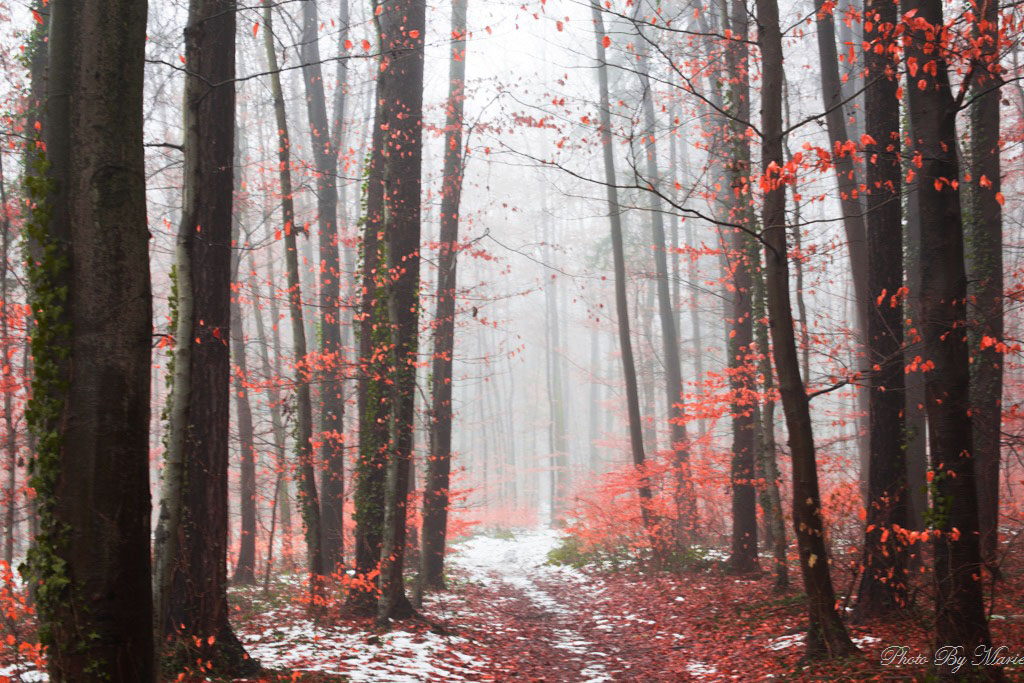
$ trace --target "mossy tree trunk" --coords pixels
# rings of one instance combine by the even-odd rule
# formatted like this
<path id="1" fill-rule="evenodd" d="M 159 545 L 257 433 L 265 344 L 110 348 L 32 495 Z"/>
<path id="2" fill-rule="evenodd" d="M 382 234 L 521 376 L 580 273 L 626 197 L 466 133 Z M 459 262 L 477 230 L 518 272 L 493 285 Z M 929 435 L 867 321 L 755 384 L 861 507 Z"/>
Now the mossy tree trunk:
<path id="1" fill-rule="evenodd" d="M 37 444 L 30 482 L 37 494 L 40 528 L 27 563 L 36 592 L 41 641 L 47 646 L 50 681 L 151 680 L 154 676 L 150 552 L 149 437 L 152 321 L 143 145 L 143 71 L 147 5 L 138 1 L 52 0 L 47 106 L 42 126 L 50 168 L 37 159 L 26 183 L 35 206 L 26 221 L 26 239 L 36 247 L 28 266 L 35 326 L 31 344 L 35 367 L 27 419 Z"/>

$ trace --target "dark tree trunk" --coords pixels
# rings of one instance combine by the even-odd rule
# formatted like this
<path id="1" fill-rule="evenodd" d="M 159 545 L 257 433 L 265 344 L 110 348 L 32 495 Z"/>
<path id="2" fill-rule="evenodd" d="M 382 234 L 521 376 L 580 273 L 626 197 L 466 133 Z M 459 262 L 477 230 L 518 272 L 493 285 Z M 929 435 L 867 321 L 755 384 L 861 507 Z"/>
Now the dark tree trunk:
<path id="1" fill-rule="evenodd" d="M 857 345 L 858 353 L 863 351 L 864 340 L 868 338 L 868 244 L 862 204 L 860 198 L 860 183 L 852 154 L 835 154 L 836 147 L 847 143 L 855 132 L 847 130 L 847 111 L 853 111 L 854 101 L 843 103 L 857 79 L 856 74 L 850 74 L 848 81 L 849 88 L 845 88 L 840 73 L 836 43 L 834 9 L 826 11 L 824 0 L 815 0 L 818 49 L 821 68 L 821 85 L 826 124 L 838 188 L 844 228 L 849 255 L 856 310 L 856 329 L 862 339 Z M 862 493 L 867 491 L 870 445 L 865 437 L 866 418 L 861 418 L 857 445 L 860 465 Z M 865 389 L 858 389 L 858 406 L 865 414 L 869 413 L 868 394 Z M 845 28 L 845 18 L 840 17 L 840 26 Z"/>
<path id="2" fill-rule="evenodd" d="M 386 67 L 379 75 L 383 117 L 388 133 L 384 143 L 385 227 L 388 279 L 387 292 L 390 329 L 390 389 L 392 404 L 389 434 L 390 443 L 386 478 L 384 532 L 381 548 L 380 594 L 377 617 L 379 621 L 409 616 L 412 608 L 405 593 L 403 574 L 410 467 L 413 454 L 420 273 L 422 122 L 425 15 L 425 0 L 399 0 L 393 5 L 384 4 L 378 18 Z"/>
<path id="3" fill-rule="evenodd" d="M 857 306 L 867 306 L 867 343 L 870 367 L 869 384 L 870 449 L 867 510 L 862 572 L 856 611 L 860 617 L 883 615 L 905 607 L 907 596 L 907 544 L 897 531 L 908 526 L 904 412 L 903 307 L 899 291 L 903 281 L 903 245 L 902 234 L 900 106 L 896 92 L 899 85 L 895 32 L 899 19 L 898 7 L 890 0 L 867 0 L 866 11 L 873 18 L 864 38 L 870 42 L 864 52 L 869 81 L 865 94 L 865 115 L 867 183 L 868 299 Z"/>
<path id="4" fill-rule="evenodd" d="M 913 134 L 912 147 L 920 176 L 919 187 L 921 231 L 921 323 L 925 360 L 935 364 L 925 377 L 933 498 L 933 523 L 937 532 L 933 544 L 936 587 L 936 644 L 963 648 L 969 654 L 977 647 L 992 645 L 984 608 L 978 520 L 979 516 L 969 396 L 969 354 L 965 331 L 967 287 L 960 193 L 951 184 L 959 179 L 954 103 L 942 48 L 922 27 L 908 27 L 905 56 L 923 65 L 935 59 L 933 75 L 920 70 L 908 91 Z M 914 17 L 936 27 L 943 24 L 943 12 L 941 0 L 904 0 L 901 12 L 917 11 Z M 979 666 L 973 673 L 980 679 L 1002 679 L 1000 668 Z M 942 677 L 951 678 L 956 674 L 947 666 L 938 669 Z"/>
<path id="5" fill-rule="evenodd" d="M 271 87 L 279 139 L 279 158 L 283 233 L 286 254 L 288 293 L 295 362 L 296 432 L 297 467 L 299 495 L 304 523 L 311 594 L 317 595 L 325 570 L 321 542 L 321 529 L 320 512 L 313 459 L 312 406 L 310 387 L 311 372 L 307 355 L 306 334 L 304 324 L 298 256 L 297 234 L 300 230 L 295 221 L 291 173 L 290 140 L 273 36 L 272 10 L 269 0 L 265 0 L 263 15 L 265 31 L 264 40 L 270 72 Z"/>
<path id="6" fill-rule="evenodd" d="M 3 405 L 4 425 L 4 446 L 6 466 L 6 488 L 4 492 L 4 538 L 3 559 L 9 568 L 13 566 L 16 529 L 17 481 L 18 451 L 14 417 L 14 393 L 17 387 L 10 382 L 14 377 L 13 372 L 5 371 L 2 376 Z M 11 358 L 14 352 L 8 320 L 10 315 L 14 315 L 10 302 L 11 296 L 8 278 L 8 260 L 10 256 L 11 226 L 10 216 L 7 210 L 7 187 L 2 162 L 0 158 L 0 205 L 3 215 L 0 221 L 2 248 L 0 255 L 0 345 L 0 355 L 7 368 L 11 367 Z"/>
<path id="7" fill-rule="evenodd" d="M 925 516 L 928 505 L 927 481 L 928 457 L 926 445 L 925 378 L 918 361 L 917 369 L 906 374 L 904 379 L 905 387 L 906 462 L 908 489 L 908 528 L 922 532 L 926 527 Z M 905 285 L 908 289 L 906 300 L 906 311 L 909 322 L 905 327 L 906 360 L 910 365 L 923 356 L 919 285 L 921 280 L 920 243 L 919 176 L 915 176 L 912 181 L 906 183 L 906 227 L 904 243 L 905 253 Z M 922 543 L 910 548 L 910 560 L 915 569 L 922 559 Z M 913 163 L 905 153 L 904 171 L 909 171 Z M 912 126 L 908 125 L 906 137 L 913 137 Z"/>
<path id="8" fill-rule="evenodd" d="M 763 61 L 762 109 L 761 113 L 763 181 L 766 185 L 762 216 L 766 249 L 767 280 L 766 287 L 774 356 L 787 426 L 793 467 L 793 515 L 802 575 L 808 603 L 809 623 L 806 645 L 808 657 L 844 657 L 856 651 L 837 612 L 825 540 L 808 395 L 801 378 L 795 340 L 789 286 L 785 220 L 785 185 L 780 174 L 784 165 L 781 96 L 784 63 L 777 0 L 757 0 L 757 17 Z"/>
<path id="9" fill-rule="evenodd" d="M 171 486 L 163 493 L 161 520 L 166 536 L 177 539 L 166 548 L 167 560 L 172 562 L 166 608 L 157 634 L 173 634 L 175 649 L 186 662 L 201 656 L 222 673 L 251 673 L 255 666 L 232 631 L 228 621 L 227 586 L 228 484 L 230 365 L 229 359 L 234 151 L 235 2 L 229 0 L 192 0 L 185 32 L 187 75 L 184 106 L 185 194 L 178 240 L 177 287 L 181 307 L 175 363 L 176 372 L 187 373 L 187 382 L 180 384 L 175 376 L 171 430 L 178 435 L 171 438 L 169 459 L 180 464 L 181 486 Z M 180 504 L 180 528 L 164 516 L 164 511 Z"/>
<path id="10" fill-rule="evenodd" d="M 443 576 L 450 480 L 452 421 L 452 378 L 459 215 L 463 174 L 463 158 L 462 139 L 464 120 L 467 0 L 454 0 L 452 6 L 451 34 L 453 39 L 449 75 L 449 89 L 446 118 L 443 181 L 441 207 L 436 305 L 434 336 L 429 454 L 427 458 L 422 517 L 421 585 L 426 588 L 441 589 L 445 588 Z"/>
<path id="11" fill-rule="evenodd" d="M 364 230 L 362 245 L 362 290 L 360 306 L 359 347 L 359 368 L 357 402 L 359 414 L 359 450 L 356 468 L 354 497 L 355 541 L 355 567 L 358 575 L 365 577 L 378 568 L 383 534 L 385 473 L 387 461 L 391 402 L 383 383 L 387 373 L 387 349 L 390 337 L 387 320 L 386 297 L 383 290 L 385 277 L 381 263 L 384 210 L 384 137 L 381 84 L 378 79 L 369 166 L 367 170 L 366 193 L 366 212 L 363 218 Z M 375 595 L 368 585 L 366 590 L 353 590 L 349 596 L 349 604 L 357 610 L 372 616 L 376 609 Z"/>
<path id="12" fill-rule="evenodd" d="M 971 413 L 973 417 L 973 452 L 976 468 L 979 509 L 979 525 L 982 559 L 993 573 L 998 576 L 999 473 L 1001 458 L 1001 432 L 1003 373 L 1003 355 L 997 347 L 1004 334 L 1003 305 L 1002 208 L 996 196 L 1001 190 L 1001 164 L 999 140 L 1000 120 L 1000 90 L 993 87 L 1001 81 L 998 46 L 999 16 L 997 0 L 986 0 L 978 7 L 974 31 L 981 53 L 972 84 L 975 100 L 971 108 L 971 156 L 970 216 L 967 239 L 971 310 L 970 338 L 974 361 L 971 366 Z"/>
<path id="13" fill-rule="evenodd" d="M 51 1 L 49 92 L 43 128 L 51 173 L 39 166 L 29 171 L 28 190 L 36 206 L 26 220 L 26 239 L 42 248 L 28 266 L 36 327 L 31 338 L 35 369 L 27 420 L 38 441 L 30 480 L 38 498 L 40 530 L 27 561 L 33 579 L 39 582 L 36 593 L 41 641 L 47 646 L 50 681 L 87 681 L 97 668 L 115 680 L 151 680 L 154 674 L 150 556 L 149 432 L 151 367 L 151 302 L 143 147 L 143 75 L 146 2 Z"/>
<path id="14" fill-rule="evenodd" d="M 601 7 L 597 0 L 591 0 L 591 6 L 595 32 L 599 101 L 600 137 L 603 153 L 605 187 L 613 253 L 615 300 L 619 342 L 627 400 L 627 419 L 632 459 L 638 475 L 638 495 L 643 523 L 653 548 L 657 553 L 661 546 L 655 526 L 654 514 L 651 508 L 652 492 L 646 472 L 646 465 L 636 372 L 630 330 L 628 304 L 626 292 L 626 273 L 621 218 L 622 211 L 619 203 L 613 149 L 606 50 L 603 41 L 605 31 Z"/>
<path id="15" fill-rule="evenodd" d="M 238 423 L 240 454 L 240 546 L 232 580 L 235 584 L 250 585 L 256 582 L 256 495 L 256 454 L 252 415 L 247 384 L 248 376 L 245 335 L 240 302 L 236 293 L 231 302 L 231 351 L 235 366 L 234 375 L 236 412 Z M 236 236 L 233 268 L 234 278 L 238 282 L 240 245 Z"/>
<path id="16" fill-rule="evenodd" d="M 327 573 L 335 572 L 343 562 L 344 545 L 343 528 L 344 472 L 343 426 L 344 408 L 342 377 L 344 370 L 341 339 L 340 288 L 341 271 L 339 249 L 337 171 L 337 153 L 333 147 L 327 112 L 318 40 L 319 28 L 316 0 L 303 0 L 302 60 L 310 134 L 316 172 L 316 190 L 319 230 L 319 271 L 320 357 L 318 361 L 319 413 L 319 428 L 315 440 L 320 446 L 320 459 L 323 469 L 321 497 L 321 540 L 324 568 Z"/>
<path id="17" fill-rule="evenodd" d="M 734 289 L 729 320 L 728 360 L 732 398 L 731 412 L 733 435 L 731 469 L 732 501 L 732 544 L 729 566 L 734 572 L 749 572 L 758 570 L 755 474 L 755 418 L 750 397 L 755 388 L 753 378 L 755 367 L 749 352 L 753 337 L 751 306 L 752 285 L 749 236 L 735 227 L 729 235 L 730 265 Z M 746 77 L 732 80 L 729 110 L 733 117 L 726 132 L 732 156 L 729 165 L 731 184 L 729 194 L 731 205 L 731 221 L 742 225 L 748 230 L 754 229 L 755 219 L 749 200 L 750 153 L 746 122 L 750 120 L 750 88 Z M 729 73 L 746 75 L 748 68 L 748 53 L 746 44 L 732 39 L 726 48 L 726 57 Z M 743 39 L 748 35 L 748 8 L 745 0 L 732 0 L 730 26 L 733 34 Z"/>

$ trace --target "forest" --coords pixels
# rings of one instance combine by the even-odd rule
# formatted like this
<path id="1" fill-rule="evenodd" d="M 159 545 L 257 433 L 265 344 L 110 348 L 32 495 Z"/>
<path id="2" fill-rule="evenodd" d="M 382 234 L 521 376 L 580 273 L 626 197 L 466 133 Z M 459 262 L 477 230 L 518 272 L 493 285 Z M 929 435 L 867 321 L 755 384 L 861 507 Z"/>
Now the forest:
<path id="1" fill-rule="evenodd" d="M 1024 201 L 1024 4 L 1007 0 L 220 0 L 0 0 L 0 682 L 308 681 L 312 683 L 794 681 L 1024 681 Z"/>

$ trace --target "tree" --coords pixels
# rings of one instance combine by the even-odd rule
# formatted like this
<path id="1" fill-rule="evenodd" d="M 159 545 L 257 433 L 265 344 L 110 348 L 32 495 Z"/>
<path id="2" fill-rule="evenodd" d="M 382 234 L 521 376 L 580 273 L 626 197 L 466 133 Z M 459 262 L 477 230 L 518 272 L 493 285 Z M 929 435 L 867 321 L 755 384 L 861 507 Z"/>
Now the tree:
<path id="1" fill-rule="evenodd" d="M 40 153 L 27 181 L 32 210 L 25 224 L 26 239 L 34 245 L 28 265 L 35 330 L 32 337 L 34 374 L 27 421 L 37 441 L 30 484 L 36 492 L 40 528 L 25 565 L 37 599 L 41 642 L 47 646 L 50 681 L 89 681 L 99 673 L 117 680 L 150 680 L 154 676 L 150 555 L 149 453 L 151 306 L 143 149 L 143 71 L 147 6 L 145 2 L 51 1 L 48 95 L 43 127 L 46 161 Z"/>
<path id="2" fill-rule="evenodd" d="M 608 66 L 604 41 L 606 35 L 601 6 L 596 0 L 591 0 L 591 7 L 595 33 L 597 70 L 599 93 L 599 132 L 604 164 L 604 180 L 613 254 L 615 305 L 620 351 L 627 396 L 627 424 L 629 432 L 632 462 L 638 476 L 637 490 L 643 523 L 654 550 L 658 552 L 661 547 L 651 506 L 652 492 L 647 474 L 637 381 L 630 329 L 628 304 L 626 292 L 626 276 L 621 217 L 622 211 L 619 202 L 612 141 L 611 115 L 608 79 Z"/>
<path id="3" fill-rule="evenodd" d="M 334 572 L 343 563 L 344 543 L 343 525 L 344 479 L 343 421 L 344 415 L 344 401 L 340 376 L 343 372 L 341 336 L 340 291 L 341 270 L 339 251 L 337 169 L 337 154 L 334 148 L 327 113 L 318 38 L 320 24 L 317 14 L 316 0 L 303 0 L 302 60 L 308 118 L 316 175 L 316 194 L 320 234 L 319 245 L 319 268 L 320 356 L 318 360 L 319 426 L 315 441 L 320 444 L 320 457 L 323 468 L 320 507 L 321 542 L 325 572 Z"/>
<path id="4" fill-rule="evenodd" d="M 177 315 L 168 429 L 167 460 L 161 492 L 161 507 L 157 538 L 157 639 L 173 636 L 174 655 L 189 663 L 198 657 L 213 663 L 214 670 L 229 673 L 250 673 L 258 669 L 230 628 L 227 601 L 228 468 L 229 437 L 232 232 L 233 228 L 235 101 L 235 3 L 231 0 L 191 0 L 185 34 L 185 63 L 187 67 L 183 119 L 185 159 L 183 205 L 176 246 L 175 278 Z"/>
<path id="5" fill-rule="evenodd" d="M 757 550 L 756 490 L 753 484 L 755 472 L 756 424 L 751 397 L 754 393 L 753 370 L 750 358 L 753 335 L 751 299 L 752 284 L 749 236 L 742 228 L 729 228 L 729 239 L 723 238 L 723 247 L 728 249 L 732 279 L 732 306 L 729 317 L 728 365 L 730 381 L 733 437 L 731 470 L 732 500 L 732 547 L 729 563 L 734 572 L 749 572 L 758 570 Z M 732 158 L 726 163 L 730 174 L 730 220 L 752 231 L 756 220 L 752 206 L 747 199 L 751 164 L 749 141 L 746 134 L 747 122 L 751 118 L 748 74 L 748 48 L 741 39 L 729 40 L 726 49 L 728 72 L 733 75 L 729 91 L 729 123 L 725 135 Z M 728 24 L 734 35 L 744 39 L 749 34 L 747 0 L 733 0 Z"/>
<path id="6" fill-rule="evenodd" d="M 969 391 L 969 354 L 965 331 L 967 287 L 960 194 L 954 184 L 960 178 L 955 119 L 958 104 L 953 98 L 947 68 L 948 47 L 934 27 L 943 25 L 943 8 L 940 0 L 905 0 L 901 7 L 904 17 L 913 12 L 904 41 L 907 66 L 933 64 L 934 70 L 916 69 L 908 89 L 914 163 L 921 177 L 919 188 L 921 279 L 921 326 L 926 360 L 934 365 L 925 380 L 932 481 L 932 522 L 937 532 L 933 539 L 936 591 L 936 644 L 961 648 L 972 654 L 976 647 L 992 645 L 984 608 L 979 534 L 979 515 Z M 974 673 L 979 679 L 1002 680 L 999 667 L 980 667 Z M 940 675 L 952 678 L 955 674 L 950 665 L 939 667 Z"/>
<path id="7" fill-rule="evenodd" d="M 392 5 L 381 4 L 378 19 L 382 45 L 382 70 L 378 77 L 384 135 L 384 196 L 387 281 L 386 287 L 390 345 L 389 355 L 391 404 L 383 534 L 381 549 L 380 595 L 377 616 L 378 621 L 409 616 L 412 609 L 404 590 L 403 570 L 406 535 L 406 516 L 414 433 L 419 298 L 423 74 L 426 3 L 422 0 L 399 0 Z"/>
<path id="8" fill-rule="evenodd" d="M 1004 337 L 1003 302 L 1003 266 L 1000 135 L 1000 85 L 1002 77 L 999 62 L 999 5 L 997 0 L 985 0 L 976 11 L 977 16 L 972 27 L 979 45 L 973 66 L 970 150 L 970 219 L 967 223 L 967 233 L 971 331 L 970 340 L 975 357 L 971 367 L 971 411 L 979 506 L 979 526 L 982 558 L 989 570 L 998 576 L 999 475 L 1001 459 L 1003 356 L 997 345 Z"/>
<path id="9" fill-rule="evenodd" d="M 869 76 L 865 92 L 865 151 L 867 171 L 867 194 L 868 300 L 857 304 L 867 308 L 867 347 L 872 370 L 869 376 L 869 435 L 870 447 L 863 568 L 857 603 L 859 616 L 885 614 L 905 607 L 907 595 L 907 542 L 897 531 L 908 527 L 905 445 L 902 281 L 903 277 L 903 242 L 902 238 L 900 105 L 896 90 L 899 86 L 896 35 L 899 18 L 897 5 L 887 0 L 868 0 L 865 11 L 872 19 L 864 31 L 870 46 L 863 51 Z"/>
<path id="10" fill-rule="evenodd" d="M 774 358 L 788 431 L 793 468 L 793 518 L 809 615 L 806 649 L 810 657 L 842 657 L 856 651 L 837 612 L 825 541 L 808 396 L 800 372 L 795 340 L 789 286 L 786 232 L 782 113 L 781 99 L 784 62 L 777 0 L 756 0 L 763 63 L 761 118 L 762 148 L 762 186 L 764 194 L 762 217 L 766 264 L 766 290 Z"/>
<path id="11" fill-rule="evenodd" d="M 321 541 L 322 537 L 320 511 L 313 460 L 312 407 L 310 388 L 311 373 L 307 350 L 298 259 L 297 235 L 301 230 L 295 221 L 291 168 L 290 139 L 274 40 L 272 6 L 269 0 L 264 0 L 263 10 L 264 28 L 264 44 L 270 71 L 271 88 L 278 134 L 282 222 L 285 247 L 289 306 L 295 359 L 296 441 L 299 495 L 304 523 L 311 594 L 315 597 L 318 593 L 325 570 Z M 314 599 L 313 610 L 317 609 Z"/>
<path id="12" fill-rule="evenodd" d="M 669 273 L 662 203 L 657 193 L 651 191 L 648 196 L 655 270 L 659 318 L 661 328 L 667 412 L 669 416 L 669 442 L 676 481 L 676 504 L 679 521 L 677 532 L 693 526 L 692 493 L 689 489 L 689 478 L 687 432 L 682 403 L 682 376 L 679 349 L 677 319 L 669 284 Z M 655 127 L 656 118 L 646 50 L 640 50 L 638 71 L 641 88 L 644 125 L 641 138 L 647 141 L 644 147 L 646 159 L 646 182 L 655 187 L 660 185 Z M 636 29 L 642 40 L 644 36 L 641 23 L 636 23 Z M 682 544 L 682 538 L 676 538 L 676 544 Z M 636 7 L 639 12 L 639 2 Z"/>
<path id="13" fill-rule="evenodd" d="M 464 170 L 462 140 L 464 124 L 467 0 L 452 0 L 451 34 L 453 38 L 449 72 L 449 89 L 446 114 L 440 242 L 439 248 L 431 394 L 430 431 L 422 514 L 421 585 L 427 588 L 444 589 L 444 559 L 450 479 L 452 422 L 452 370 L 453 362 L 457 255 L 458 247 L 459 211 Z"/>

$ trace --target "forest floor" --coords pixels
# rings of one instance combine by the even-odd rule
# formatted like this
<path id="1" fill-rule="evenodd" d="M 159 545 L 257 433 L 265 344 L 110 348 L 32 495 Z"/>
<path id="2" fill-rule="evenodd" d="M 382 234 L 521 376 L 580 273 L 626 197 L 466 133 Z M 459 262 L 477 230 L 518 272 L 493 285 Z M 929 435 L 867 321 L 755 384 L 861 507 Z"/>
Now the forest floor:
<path id="1" fill-rule="evenodd" d="M 801 593 L 795 589 L 780 593 L 773 590 L 771 576 L 739 577 L 724 573 L 721 563 L 708 562 L 702 570 L 680 575 L 653 575 L 627 571 L 610 572 L 550 564 L 549 553 L 560 543 L 557 531 L 533 530 L 491 536 L 479 535 L 456 544 L 448 563 L 449 591 L 426 597 L 422 613 L 442 630 L 421 622 L 403 622 L 384 634 L 374 632 L 369 622 L 343 618 L 324 628 L 307 621 L 293 601 L 271 609 L 242 610 L 247 616 L 236 621 L 251 655 L 268 668 L 290 670 L 305 680 L 399 683 L 458 681 L 500 681 L 562 683 L 716 681 L 925 680 L 927 666 L 882 664 L 882 651 L 893 644 L 907 646 L 907 657 L 933 655 L 932 626 L 928 609 L 911 610 L 903 620 L 851 626 L 851 635 L 864 654 L 838 663 L 805 665 L 802 661 L 806 620 Z M 993 603 L 993 642 L 1007 646 L 1007 654 L 1024 655 L 1024 623 L 1021 572 L 1008 568 L 1010 578 Z M 1024 668 L 1010 672 L 1010 680 L 1024 680 Z M 917 595 L 918 605 L 930 604 L 926 594 Z"/>
<path id="2" fill-rule="evenodd" d="M 426 619 L 400 622 L 384 633 L 373 628 L 371 620 L 346 615 L 343 605 L 331 605 L 327 618 L 316 624 L 307 617 L 303 576 L 287 575 L 272 579 L 266 592 L 260 587 L 231 589 L 234 627 L 249 653 L 267 669 L 281 673 L 258 680 L 361 683 L 526 682 L 562 683 L 724 681 L 925 681 L 928 666 L 881 663 L 886 646 L 906 645 L 908 658 L 918 655 L 931 659 L 933 648 L 927 576 L 915 590 L 917 608 L 898 621 L 872 622 L 849 627 L 863 655 L 830 664 L 804 664 L 802 641 L 806 623 L 802 596 L 796 588 L 780 593 L 773 590 L 771 575 L 733 576 L 723 571 L 723 563 L 712 560 L 685 574 L 645 574 L 626 568 L 614 572 L 552 564 L 548 554 L 561 543 L 558 533 L 546 529 L 475 536 L 455 544 L 448 561 L 448 591 L 427 596 L 421 611 Z M 1007 647 L 1005 655 L 1024 655 L 1024 576 L 1020 566 L 1003 566 L 1008 579 L 991 602 L 993 642 Z M 0 662 L 0 681 L 41 681 L 47 678 L 30 666 L 14 666 Z M 1008 671 L 1010 680 L 1024 680 L 1024 666 Z"/>

